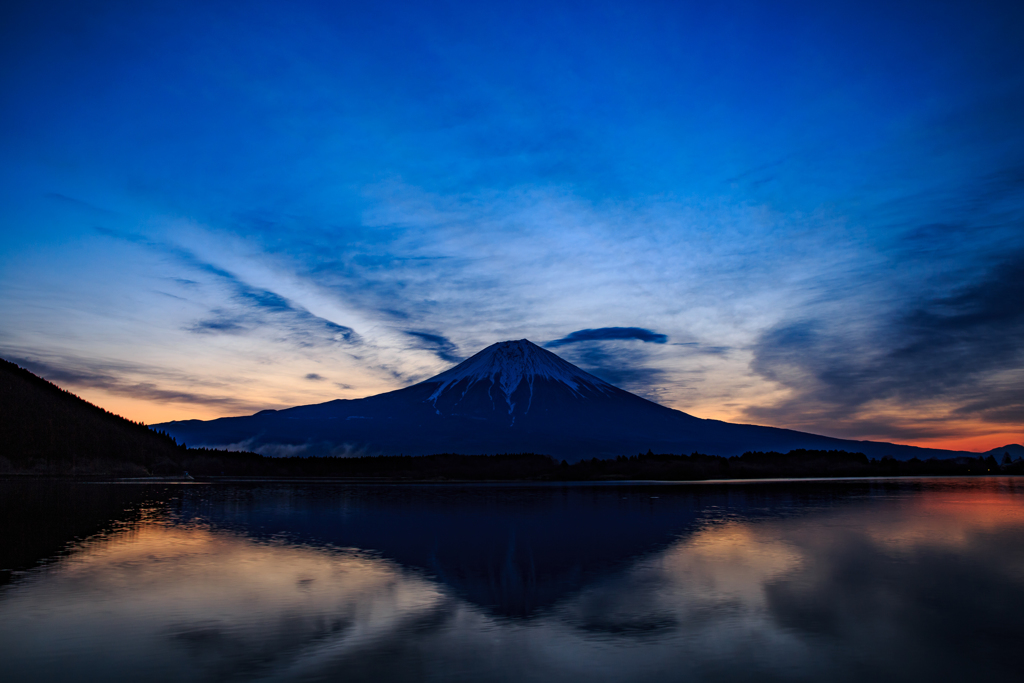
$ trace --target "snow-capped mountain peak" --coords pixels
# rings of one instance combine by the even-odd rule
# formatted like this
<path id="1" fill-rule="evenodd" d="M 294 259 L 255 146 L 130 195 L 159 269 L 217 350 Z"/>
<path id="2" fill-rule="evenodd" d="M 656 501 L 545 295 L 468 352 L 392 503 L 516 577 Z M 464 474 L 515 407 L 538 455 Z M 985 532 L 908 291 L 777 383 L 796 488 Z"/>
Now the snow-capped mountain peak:
<path id="1" fill-rule="evenodd" d="M 580 394 L 582 389 L 586 388 L 603 392 L 613 386 L 525 339 L 513 341 L 505 341 L 491 345 L 460 364 L 430 379 L 429 383 L 440 383 L 428 400 L 435 402 L 447 390 L 461 384 L 464 380 L 469 382 L 463 387 L 463 395 L 477 382 L 488 382 L 498 388 L 504 396 L 510 413 L 514 410 L 512 395 L 524 381 L 529 384 L 531 400 L 535 378 L 543 378 L 564 384 L 575 393 Z"/>

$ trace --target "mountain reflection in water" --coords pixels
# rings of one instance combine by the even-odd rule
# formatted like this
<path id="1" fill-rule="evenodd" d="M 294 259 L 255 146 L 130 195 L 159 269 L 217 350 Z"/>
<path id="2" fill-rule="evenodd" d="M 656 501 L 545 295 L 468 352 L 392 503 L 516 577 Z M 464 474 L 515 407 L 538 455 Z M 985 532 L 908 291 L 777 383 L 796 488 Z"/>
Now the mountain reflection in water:
<path id="1" fill-rule="evenodd" d="M 1024 610 L 1024 483 L 1008 477 L 995 479 L 659 486 L 417 486 L 239 485 L 138 487 L 0 482 L 0 493 L 20 507 L 1 507 L 0 532 L 26 546 L 25 533 L 55 500 L 75 501 L 94 511 L 88 537 L 76 541 L 86 527 L 37 523 L 36 567 L 17 574 L 0 591 L 0 658 L 4 681 L 77 680 L 471 680 L 475 681 L 770 680 L 1016 680 Z M 0 557 L 8 568 L 29 552 L 7 544 Z"/>

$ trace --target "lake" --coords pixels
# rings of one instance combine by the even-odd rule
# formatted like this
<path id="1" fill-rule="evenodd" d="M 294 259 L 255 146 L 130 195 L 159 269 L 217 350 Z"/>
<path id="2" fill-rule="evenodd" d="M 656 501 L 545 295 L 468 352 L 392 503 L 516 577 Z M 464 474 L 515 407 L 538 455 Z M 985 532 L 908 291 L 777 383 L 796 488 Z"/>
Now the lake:
<path id="1" fill-rule="evenodd" d="M 1024 638 L 1024 478 L 993 478 L 593 485 L 384 485 L 313 483 L 138 484 L 0 481 L 0 677 L 4 681 L 559 681 L 794 681 L 1019 680 Z"/>

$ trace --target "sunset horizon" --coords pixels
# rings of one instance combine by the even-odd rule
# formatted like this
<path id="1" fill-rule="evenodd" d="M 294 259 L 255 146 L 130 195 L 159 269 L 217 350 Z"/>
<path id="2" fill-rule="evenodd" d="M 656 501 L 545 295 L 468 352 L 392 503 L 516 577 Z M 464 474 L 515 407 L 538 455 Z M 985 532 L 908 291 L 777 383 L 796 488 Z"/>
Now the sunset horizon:
<path id="1" fill-rule="evenodd" d="M 974 449 L 1024 442 L 1024 305 L 1024 202 L 1020 12 L 1007 3 L 953 4 L 933 13 L 918 5 L 728 3 L 721 5 L 536 5 L 261 3 L 242 7 L 188 3 L 130 7 L 27 4 L 5 8 L 0 139 L 4 223 L 0 237 L 0 355 L 132 420 L 207 419 L 394 391 L 433 376 L 495 341 L 528 337 L 596 376 L 667 407 L 710 419 L 787 428 L 843 438 Z"/>
<path id="2" fill-rule="evenodd" d="M 202 412 L 191 411 L 183 414 L 165 403 L 152 404 L 147 402 L 142 403 L 143 407 L 157 410 L 146 418 L 133 411 L 137 411 L 140 403 L 128 397 L 113 395 L 90 388 L 76 393 L 81 397 L 103 408 L 134 421 L 152 425 L 177 420 L 210 420 L 219 418 L 248 415 L 265 410 L 277 410 L 308 404 L 300 393 L 292 403 L 264 404 L 247 412 L 229 413 L 218 412 L 215 407 L 208 407 Z M 882 435 L 874 439 L 870 434 L 844 438 L 873 441 L 883 441 L 920 447 L 956 451 L 984 452 L 1018 442 L 1013 440 L 1020 436 L 1016 431 L 976 436 L 960 436 L 950 439 L 891 440 Z M 309 403 L 320 403 L 332 401 L 339 398 L 357 399 L 397 390 L 411 384 L 405 384 L 400 386 L 388 387 L 380 391 L 364 396 L 335 396 L 325 398 L 321 395 Z M 712 412 L 696 414 L 682 407 L 667 405 L 665 406 L 705 419 L 730 421 L 730 415 L 719 416 Z M 799 427 L 787 424 L 777 424 L 772 426 L 799 429 Z M 823 433 L 824 437 L 837 435 Z M 453 363 L 451 368 L 459 364 Z"/>

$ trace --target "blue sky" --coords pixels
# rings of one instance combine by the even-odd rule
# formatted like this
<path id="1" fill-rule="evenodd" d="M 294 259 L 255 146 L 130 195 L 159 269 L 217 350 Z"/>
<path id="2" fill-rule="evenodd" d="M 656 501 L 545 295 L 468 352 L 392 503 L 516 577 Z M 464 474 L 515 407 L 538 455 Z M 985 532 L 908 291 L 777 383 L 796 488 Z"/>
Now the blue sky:
<path id="1" fill-rule="evenodd" d="M 188 3 L 42 3 L 4 8 L 0 26 L 0 220 L 0 353 L 112 410 L 146 422 L 221 415 L 372 394 L 422 380 L 494 341 L 526 337 L 625 388 L 699 416 L 792 427 L 837 436 L 987 447 L 1024 439 L 1024 126 L 1024 10 L 1015 3 Z"/>

